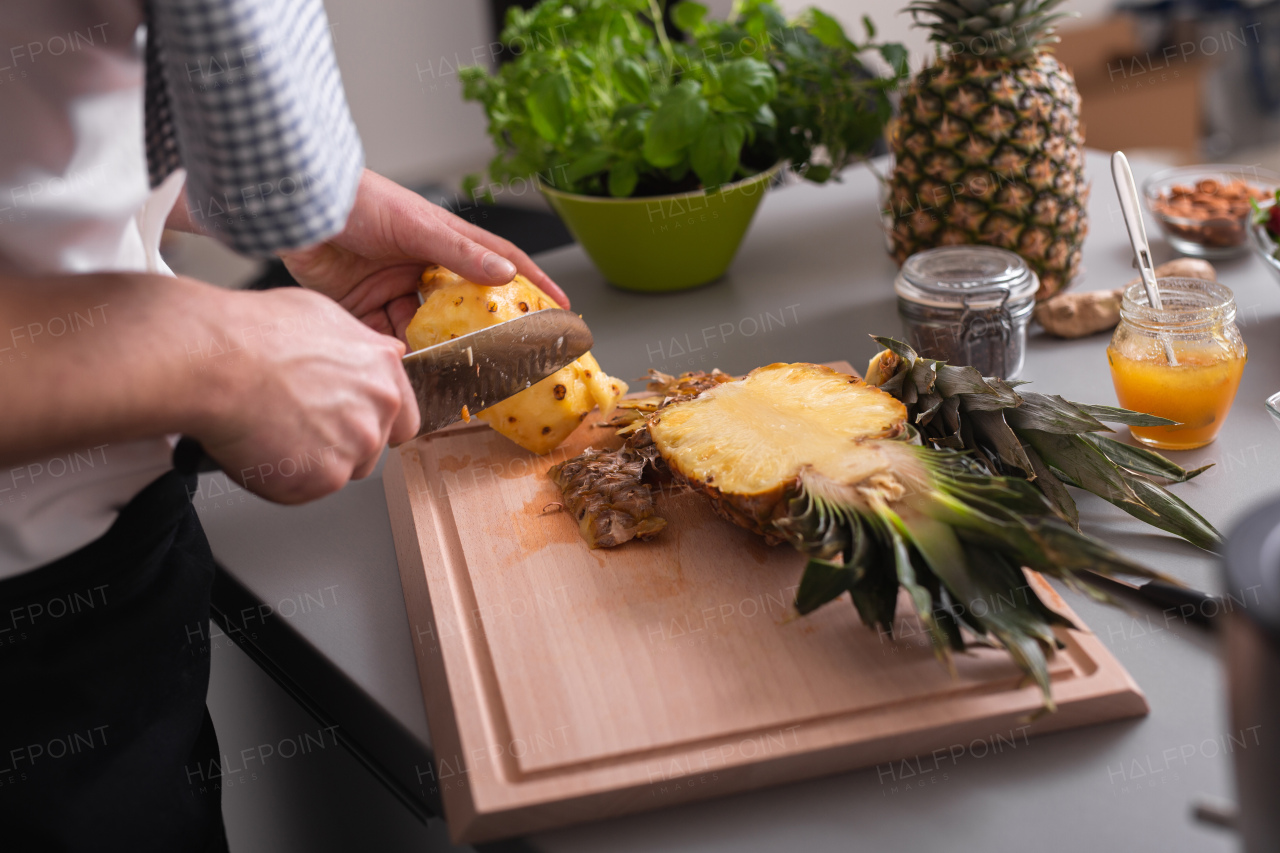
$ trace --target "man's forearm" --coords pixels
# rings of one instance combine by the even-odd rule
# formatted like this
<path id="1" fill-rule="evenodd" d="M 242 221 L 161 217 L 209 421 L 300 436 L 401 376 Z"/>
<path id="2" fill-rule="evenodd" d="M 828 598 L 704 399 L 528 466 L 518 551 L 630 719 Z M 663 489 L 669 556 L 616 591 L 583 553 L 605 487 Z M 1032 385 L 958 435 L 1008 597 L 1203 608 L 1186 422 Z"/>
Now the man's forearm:
<path id="1" fill-rule="evenodd" d="M 211 354 L 215 327 L 209 316 L 220 295 L 213 287 L 190 280 L 143 274 L 100 274 L 38 278 L 0 277 L 0 465 L 11 465 L 74 448 L 189 431 L 204 419 L 215 417 L 227 394 L 228 371 Z"/>

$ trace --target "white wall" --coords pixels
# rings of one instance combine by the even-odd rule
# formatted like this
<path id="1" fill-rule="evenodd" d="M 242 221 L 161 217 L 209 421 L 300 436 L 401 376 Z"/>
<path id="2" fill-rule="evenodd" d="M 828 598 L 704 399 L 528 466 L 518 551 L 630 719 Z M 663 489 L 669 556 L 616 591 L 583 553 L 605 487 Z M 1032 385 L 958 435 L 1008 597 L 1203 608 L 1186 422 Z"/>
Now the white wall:
<path id="1" fill-rule="evenodd" d="M 455 67 L 488 55 L 490 41 L 488 4 L 479 0 L 324 0 L 334 33 L 335 49 L 351 110 L 365 146 L 368 166 L 395 178 L 411 182 L 455 177 L 484 166 L 491 155 L 482 108 L 476 104 L 463 102 Z"/>
<path id="2" fill-rule="evenodd" d="M 815 6 L 840 20 L 849 35 L 858 41 L 863 38 L 862 15 L 869 15 L 876 26 L 878 41 L 896 41 L 905 45 L 909 52 L 911 67 L 918 70 L 934 53 L 934 48 L 927 40 L 927 31 L 912 26 L 912 16 L 901 11 L 907 4 L 906 0 L 887 2 L 883 0 L 779 0 L 780 5 L 788 15 L 794 15 L 810 6 Z M 1064 11 L 1081 13 L 1081 20 L 1092 20 L 1105 16 L 1114 5 L 1114 0 L 1069 0 L 1060 8 Z M 1064 21 L 1060 26 L 1069 27 L 1072 22 Z"/>
<path id="3" fill-rule="evenodd" d="M 484 133 L 485 121 L 479 104 L 463 103 L 455 69 L 459 63 L 469 64 L 486 57 L 490 45 L 488 7 L 484 0 L 324 0 L 334 29 L 335 46 L 351 108 L 363 138 L 370 167 L 405 181 L 450 180 L 483 167 L 493 152 Z M 919 68 L 933 52 L 923 31 L 911 27 L 911 16 L 899 12 L 907 0 L 779 0 L 787 14 L 795 14 L 812 4 L 839 18 L 853 36 L 861 38 L 861 16 L 870 14 L 882 40 L 902 41 L 909 49 L 913 68 Z M 1086 19 L 1100 17 L 1109 9 L 1113 0 L 1070 0 L 1065 8 L 1082 12 Z M 704 0 L 714 14 L 726 14 L 733 0 Z"/>

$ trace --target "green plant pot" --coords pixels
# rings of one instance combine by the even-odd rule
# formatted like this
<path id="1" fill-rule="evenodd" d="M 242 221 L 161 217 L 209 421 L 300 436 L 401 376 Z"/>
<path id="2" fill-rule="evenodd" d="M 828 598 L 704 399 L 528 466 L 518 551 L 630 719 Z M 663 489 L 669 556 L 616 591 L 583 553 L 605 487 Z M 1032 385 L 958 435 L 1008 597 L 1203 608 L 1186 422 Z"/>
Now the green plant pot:
<path id="1" fill-rule="evenodd" d="M 780 163 L 766 171 L 710 192 L 701 190 L 664 196 L 618 199 L 567 193 L 542 184 L 540 188 L 565 225 L 608 281 L 623 289 L 648 292 L 671 292 L 696 287 L 722 276 L 733 259 L 768 186 L 781 167 Z"/>

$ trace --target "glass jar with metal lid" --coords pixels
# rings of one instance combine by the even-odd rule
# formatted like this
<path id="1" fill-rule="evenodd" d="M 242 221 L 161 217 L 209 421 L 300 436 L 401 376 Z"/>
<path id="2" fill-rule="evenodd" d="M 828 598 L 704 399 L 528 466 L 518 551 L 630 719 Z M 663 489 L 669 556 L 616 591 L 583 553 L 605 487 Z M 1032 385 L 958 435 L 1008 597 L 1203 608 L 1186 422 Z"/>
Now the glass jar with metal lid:
<path id="1" fill-rule="evenodd" d="M 943 246 L 916 253 L 907 259 L 894 283 L 907 341 L 920 355 L 959 365 L 972 365 L 985 376 L 1015 379 L 1024 364 L 1027 330 L 1039 284 L 1038 277 L 1018 254 L 998 248 L 978 245 Z"/>

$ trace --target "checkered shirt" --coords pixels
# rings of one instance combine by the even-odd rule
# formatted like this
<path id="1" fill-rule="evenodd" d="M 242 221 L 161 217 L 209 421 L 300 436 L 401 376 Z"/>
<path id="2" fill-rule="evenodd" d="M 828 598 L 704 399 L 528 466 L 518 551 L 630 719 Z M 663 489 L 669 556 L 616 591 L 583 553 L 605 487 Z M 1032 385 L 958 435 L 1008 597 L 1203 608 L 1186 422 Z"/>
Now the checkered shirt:
<path id="1" fill-rule="evenodd" d="M 363 149 L 346 101 L 333 52 L 328 23 L 320 0 L 146 0 L 148 23 L 146 58 L 146 145 L 151 184 L 154 188 L 178 167 L 186 168 L 186 200 L 193 223 L 240 253 L 261 257 L 277 250 L 312 246 L 341 230 L 352 207 L 364 160 Z"/>

